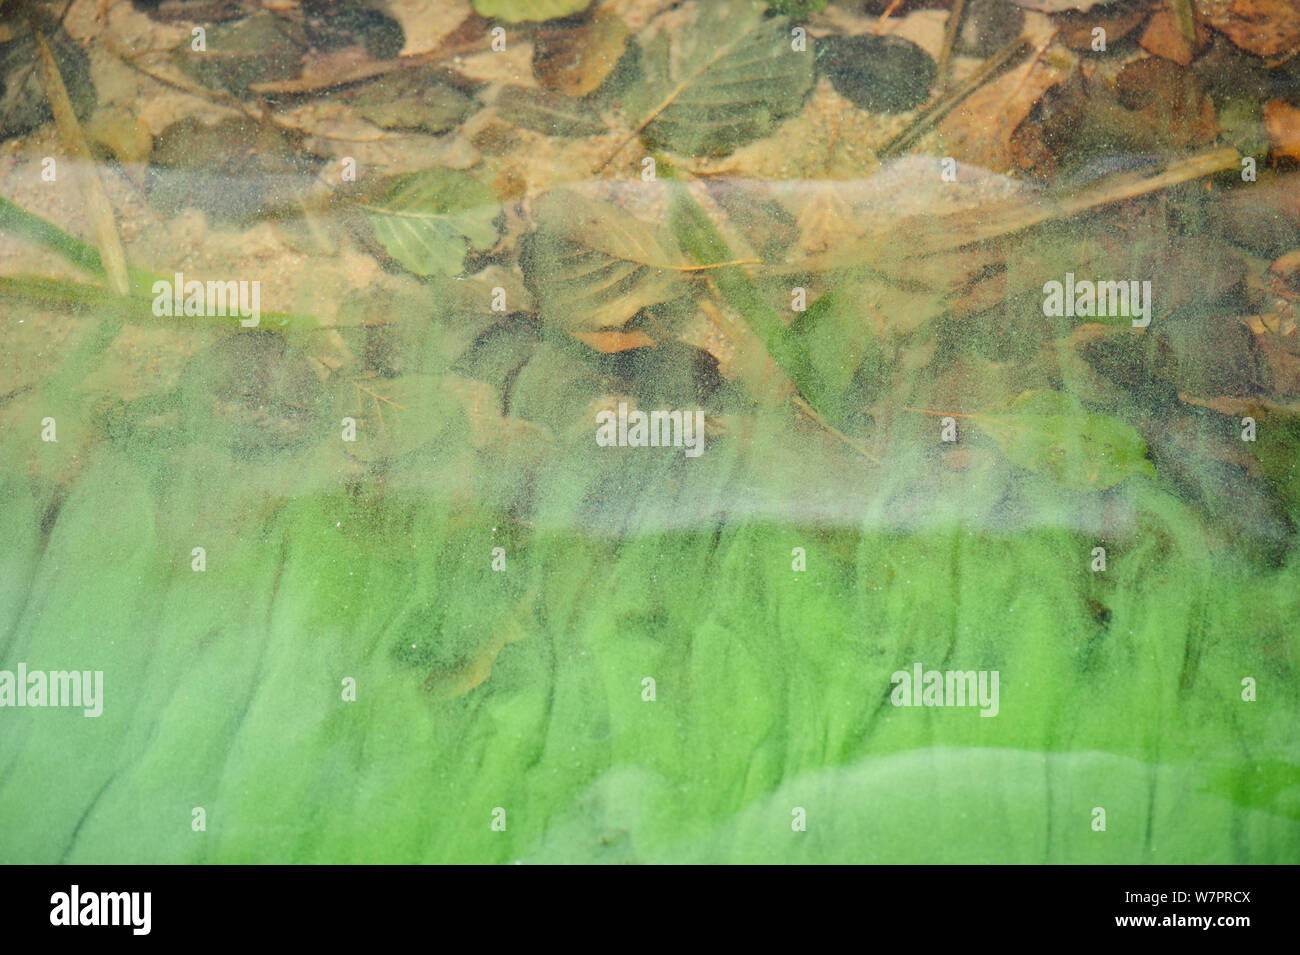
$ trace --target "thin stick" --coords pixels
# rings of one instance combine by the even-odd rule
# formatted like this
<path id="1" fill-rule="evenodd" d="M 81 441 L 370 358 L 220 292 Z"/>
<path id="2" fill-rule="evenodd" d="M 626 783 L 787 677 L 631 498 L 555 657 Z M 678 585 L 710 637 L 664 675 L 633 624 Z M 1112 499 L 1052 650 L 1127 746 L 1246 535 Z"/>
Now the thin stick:
<path id="1" fill-rule="evenodd" d="M 1134 198 L 1212 174 L 1240 167 L 1241 155 L 1231 147 L 1221 147 L 1174 162 L 1158 174 L 1147 176 L 1124 174 L 1111 177 L 1077 193 L 1056 197 L 1038 194 L 942 215 L 913 215 L 894 223 L 886 230 L 865 235 L 831 251 L 798 261 L 798 267 L 809 271 L 862 265 L 864 248 L 878 248 L 892 236 L 908 235 L 907 251 L 875 266 L 875 270 L 887 274 L 910 259 L 960 249 L 980 242 L 1011 235 L 1054 220 L 1066 219 L 1101 206 Z"/>
<path id="2" fill-rule="evenodd" d="M 936 62 L 936 69 L 935 78 L 937 84 L 943 85 L 952 53 L 965 11 L 965 0 L 954 0 L 948 17 L 945 23 L 945 30 L 939 56 Z"/>
<path id="3" fill-rule="evenodd" d="M 827 421 L 803 398 L 796 394 L 790 399 L 801 411 L 818 425 L 833 435 L 855 452 L 877 465 L 882 463 L 880 459 L 869 451 L 862 445 L 849 437 Z"/>
<path id="4" fill-rule="evenodd" d="M 1037 66 L 1042 60 L 1043 55 L 1048 47 L 1053 42 L 1059 31 L 1054 29 L 1036 48 L 1033 55 L 1026 63 L 1021 79 L 1002 101 L 1002 108 L 1009 104 L 1020 92 L 1024 87 Z"/>
<path id="5" fill-rule="evenodd" d="M 1071 196 L 1026 201 L 1018 200 L 940 217 L 941 227 L 929 237 L 919 236 L 909 253 L 919 255 L 948 250 L 1024 230 L 1051 220 L 1069 218 L 1097 207 L 1143 195 L 1239 166 L 1241 155 L 1230 146 L 1191 156 L 1171 164 L 1162 172 L 1149 176 L 1126 174 L 1104 180 Z"/>
<path id="6" fill-rule="evenodd" d="M 919 113 L 909 127 L 882 147 L 877 154 L 881 160 L 898 155 L 915 142 L 957 105 L 996 74 L 1019 54 L 1029 42 L 1025 36 L 1020 36 L 988 60 L 973 74 L 959 86 L 940 97 Z"/>
<path id="7" fill-rule="evenodd" d="M 130 295 L 130 285 L 124 250 L 113 210 L 103 186 L 99 173 L 61 76 L 58 65 L 41 31 L 33 23 L 31 28 L 37 44 L 47 96 L 57 129 L 71 157 L 85 162 L 89 169 L 83 180 L 83 193 L 88 215 L 94 229 L 102 264 L 111 287 L 120 296 Z"/>
<path id="8" fill-rule="evenodd" d="M 930 409 L 917 409 L 904 406 L 901 410 L 909 412 L 935 416 L 961 418 L 973 418 L 977 416 L 971 414 L 950 412 L 929 410 Z"/>
<path id="9" fill-rule="evenodd" d="M 902 2 L 902 0 L 891 0 L 889 5 L 877 22 L 873 30 L 873 35 L 880 35 L 881 32 L 889 18 Z"/>

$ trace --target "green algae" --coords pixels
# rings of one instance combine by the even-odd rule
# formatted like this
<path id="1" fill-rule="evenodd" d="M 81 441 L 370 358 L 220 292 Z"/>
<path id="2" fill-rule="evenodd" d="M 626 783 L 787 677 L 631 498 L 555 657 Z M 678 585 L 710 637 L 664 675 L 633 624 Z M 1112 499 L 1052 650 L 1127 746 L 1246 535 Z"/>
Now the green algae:
<path id="1" fill-rule="evenodd" d="M 915 298 L 864 323 L 862 288 L 879 251 L 849 242 L 838 249 L 861 275 L 836 278 L 791 322 L 788 276 L 763 274 L 791 254 L 800 220 L 751 179 L 700 186 L 730 222 L 673 179 L 675 156 L 657 155 L 672 243 L 633 273 L 674 293 L 634 300 L 602 271 L 564 273 L 535 196 L 529 223 L 498 206 L 484 170 L 425 173 L 444 187 L 410 199 L 437 228 L 376 234 L 395 262 L 427 279 L 400 296 L 378 283 L 345 304 L 336 329 L 314 316 L 265 312 L 257 333 L 152 315 L 152 273 L 132 271 L 133 296 L 119 300 L 95 285 L 29 276 L 0 276 L 5 296 L 69 310 L 68 339 L 50 342 L 40 383 L 0 396 L 0 664 L 104 671 L 104 715 L 53 708 L 0 710 L 0 862 L 685 862 L 1286 863 L 1300 858 L 1299 635 L 1297 418 L 1266 415 L 1243 463 L 1213 460 L 1231 416 L 1200 420 L 1182 445 L 1170 435 L 1182 386 L 1235 386 L 1246 372 L 1221 361 L 1211 323 L 1229 314 L 1242 273 L 1230 256 L 1162 223 L 1092 257 L 1117 273 L 1164 271 L 1171 310 L 1145 335 L 1111 339 L 1113 362 L 1063 348 L 1071 323 L 1039 315 L 1041 280 L 1077 268 L 1083 245 L 1112 222 L 1053 224 L 1007 256 L 1005 296 L 981 306 Z M 688 101 L 632 134 L 701 154 L 725 153 L 769 129 L 810 95 L 806 66 L 790 60 L 784 86 L 754 87 L 738 120 Z M 768 401 L 718 373 L 716 357 L 671 339 L 710 287 L 751 333 L 802 402 Z M 640 407 L 703 408 L 709 420 L 705 453 L 595 446 L 593 412 L 625 398 Z M 128 398 L 88 381 L 128 323 L 174 335 L 161 346 L 191 356 L 179 380 Z M 895 676 L 914 667 L 1000 674 L 996 718 L 973 706 L 893 706 Z M 638 322 L 656 332 L 657 347 L 598 357 L 565 334 L 584 287 L 603 289 L 593 329 Z M 486 312 L 487 281 L 451 279 L 463 269 L 507 265 L 506 224 L 525 250 L 519 277 L 538 300 L 506 315 Z M 0 224 L 99 276 L 96 250 L 0 198 Z M 1030 434 L 997 434 L 997 403 L 1029 388 L 1050 396 Z M 902 409 L 944 407 L 994 426 L 946 446 L 935 420 Z M 334 335 L 363 359 L 327 371 Z M 785 27 L 768 20 L 755 35 L 785 52 Z M 441 221 L 462 204 L 477 218 L 467 233 Z M 1091 444 L 1110 445 L 1113 468 L 1094 474 Z M 38 439 L 45 416 L 59 420 L 58 444 Z M 201 197 L 224 206 L 227 175 Z M 739 258 L 738 234 L 763 258 Z M 183 154 L 191 126 L 172 130 Z"/>
<path id="2" fill-rule="evenodd" d="M 1008 464 L 961 494 L 919 481 L 927 456 L 895 463 L 864 506 L 836 494 L 836 471 L 807 467 L 811 445 L 774 421 L 750 443 L 719 441 L 697 462 L 678 456 L 658 467 L 598 458 L 577 444 L 534 477 L 536 507 L 524 522 L 422 469 L 418 488 L 273 492 L 234 466 L 224 481 L 203 441 L 170 460 L 160 485 L 161 458 L 103 449 L 68 494 L 45 537 L 40 516 L 48 506 L 10 466 L 5 473 L 11 593 L 1 658 L 105 670 L 106 713 L 95 721 L 57 711 L 10 710 L 0 745 L 0 841 L 6 861 L 866 861 L 1283 862 L 1300 849 L 1294 740 L 1296 560 L 1266 568 L 1209 548 L 1196 514 L 1169 492 L 1142 483 L 1106 491 L 1127 517 L 1099 527 L 1088 495 L 1066 495 L 1045 481 L 998 505 L 1025 482 Z M 890 673 L 913 664 L 1001 671 L 1001 714 L 989 721 L 972 709 L 898 709 L 889 705 Z M 515 623 L 528 635 L 502 649 L 485 684 L 459 698 L 431 698 L 425 680 Z M 1104 576 L 1088 571 L 1089 551 L 1104 530 L 1112 559 Z M 208 544 L 208 570 L 190 570 L 190 543 Z M 781 517 L 797 500 L 823 506 L 802 520 Z M 1241 702 L 1241 679 L 1255 678 L 1261 703 Z M 190 831 L 190 810 L 206 809 L 207 832 Z M 808 832 L 791 832 L 793 808 L 807 810 Z M 1098 805 L 1111 821 L 1106 833 L 1089 828 Z M 489 828 L 494 808 L 506 808 L 506 831 Z M 806 549 L 807 570 L 792 571 L 793 548 Z M 490 570 L 496 546 L 508 555 L 504 573 Z M 356 680 L 356 702 L 342 700 L 342 679 Z M 655 679 L 655 701 L 643 699 L 645 677 Z"/>

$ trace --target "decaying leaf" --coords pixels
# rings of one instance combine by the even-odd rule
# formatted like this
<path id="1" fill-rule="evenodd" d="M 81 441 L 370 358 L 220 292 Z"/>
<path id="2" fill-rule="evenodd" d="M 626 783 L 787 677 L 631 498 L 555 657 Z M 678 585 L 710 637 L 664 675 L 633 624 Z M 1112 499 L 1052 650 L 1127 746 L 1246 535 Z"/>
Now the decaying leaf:
<path id="1" fill-rule="evenodd" d="M 1023 393 L 1006 414 L 987 414 L 951 415 L 969 419 L 996 441 L 1010 462 L 1027 470 L 1046 474 L 1067 489 L 1085 491 L 1105 490 L 1132 476 L 1156 477 L 1154 467 L 1146 457 L 1146 444 L 1133 426 L 1116 418 L 1087 412 L 1078 400 L 1061 392 L 1042 390 Z"/>
<path id="2" fill-rule="evenodd" d="M 1123 39 L 1145 20 L 1149 14 L 1150 7 L 1146 0 L 1115 0 L 1107 5 L 1092 9 L 1083 9 L 1060 12 L 1051 19 L 1057 30 L 1057 39 L 1063 45 L 1079 51 L 1091 51 L 1097 39 L 1094 29 L 1103 29 L 1105 41 L 1108 47 Z"/>
<path id="3" fill-rule="evenodd" d="M 1076 64 L 1072 58 L 1051 63 L 1041 63 L 1033 59 L 973 93 L 950 113 L 938 127 L 950 154 L 962 161 L 996 172 L 1005 172 L 1022 164 L 1026 156 L 1033 155 L 1024 143 L 1032 138 L 1032 131 L 1021 127 L 1047 91 L 1066 81 L 1072 74 Z M 995 124 L 988 121 L 990 115 L 999 117 Z"/>
<path id="4" fill-rule="evenodd" d="M 485 17 L 489 17 L 512 23 L 528 21 L 543 21 L 567 16 L 580 12 L 591 5 L 592 0 L 471 0 L 476 12 Z"/>
<path id="5" fill-rule="evenodd" d="M 890 35 L 880 36 L 868 35 L 846 36 L 833 35 L 817 41 L 817 58 L 821 69 L 839 93 L 859 108 L 873 112 L 894 113 L 914 109 L 927 99 L 936 73 L 935 61 L 920 46 L 901 37 Z"/>
<path id="6" fill-rule="evenodd" d="M 1293 51 L 1300 43 L 1300 7 L 1291 0 L 1231 0 L 1227 3 L 1202 3 L 1204 15 L 1209 24 L 1227 36 L 1239 47 L 1258 56 L 1269 57 Z"/>
<path id="7" fill-rule="evenodd" d="M 611 354 L 646 347 L 652 347 L 657 343 L 642 330 L 634 329 L 629 331 L 608 330 L 588 332 L 572 332 L 573 337 L 600 353 Z"/>
<path id="8" fill-rule="evenodd" d="M 1060 13 L 1068 11 L 1076 11 L 1087 12 L 1096 7 L 1105 7 L 1115 2 L 1115 0 L 1013 0 L 1019 7 L 1045 13 Z"/>
<path id="9" fill-rule="evenodd" d="M 467 173 L 435 167 L 419 173 L 399 177 L 384 198 L 376 204 L 364 206 L 376 238 L 390 256 L 410 272 L 421 276 L 459 274 L 468 251 L 488 251 L 498 239 L 495 220 L 500 210 L 495 196 L 489 188 Z"/>
<path id="10" fill-rule="evenodd" d="M 1282 100 L 1275 99 L 1266 103 L 1264 109 L 1264 117 L 1272 153 L 1277 156 L 1300 160 L 1300 109 Z"/>
<path id="11" fill-rule="evenodd" d="M 477 688 L 487 681 L 497 658 L 505 647 L 523 640 L 529 635 L 522 621 L 525 617 L 528 606 L 536 596 L 531 592 L 520 604 L 515 614 L 499 624 L 496 630 L 482 647 L 454 667 L 440 669 L 428 676 L 424 688 L 436 698 L 453 698 L 462 696 Z"/>
<path id="12" fill-rule="evenodd" d="M 580 98 L 594 91 L 610 73 L 626 49 L 628 36 L 627 25 L 608 8 L 599 8 L 588 19 L 577 22 L 559 21 L 542 25 L 536 34 L 532 64 L 534 75 L 542 87 L 575 98 Z"/>
<path id="13" fill-rule="evenodd" d="M 436 68 L 399 70 L 380 81 L 371 83 L 339 97 L 349 103 L 358 114 L 381 128 L 417 130 L 433 134 L 445 132 L 464 120 L 474 109 L 474 99 L 443 78 L 442 72 Z"/>
<path id="14" fill-rule="evenodd" d="M 524 237 L 520 261 L 529 287 L 534 294 L 543 321 L 569 330 L 589 331 L 621 325 L 643 308 L 675 298 L 687 291 L 682 277 L 692 267 L 675 245 L 661 237 L 657 229 L 612 204 L 592 199 L 575 192 L 557 191 L 539 199 L 533 209 L 534 230 Z"/>
<path id="15" fill-rule="evenodd" d="M 1173 9 L 1163 9 L 1153 14 L 1139 40 L 1139 44 L 1149 52 L 1184 66 L 1189 65 L 1195 56 L 1210 40 L 1210 30 L 1200 21 L 1195 22 L 1194 40 L 1190 42 L 1184 34 L 1182 25 L 1175 16 Z"/>
<path id="16" fill-rule="evenodd" d="M 507 123 L 552 136 L 575 137 L 597 135 L 607 130 L 604 122 L 588 105 L 564 95 L 547 90 L 539 90 L 511 85 L 502 89 L 497 100 L 498 116 Z"/>
<path id="17" fill-rule="evenodd" d="M 691 155 L 726 155 L 738 147 L 770 133 L 777 120 L 798 110 L 813 83 L 813 53 L 791 49 L 789 20 L 783 17 L 765 18 L 760 8 L 746 0 L 717 0 L 685 9 L 686 22 L 669 14 L 659 20 L 642 36 L 642 62 L 646 79 L 627 96 L 627 107 L 648 145 Z"/>
<path id="18" fill-rule="evenodd" d="M 395 458 L 436 440 L 445 428 L 468 409 L 468 403 L 455 378 L 409 374 L 389 379 L 362 379 L 345 381 L 338 386 L 338 411 L 340 415 L 352 418 L 357 422 L 355 440 L 348 443 L 346 452 L 360 460 L 370 462 Z"/>

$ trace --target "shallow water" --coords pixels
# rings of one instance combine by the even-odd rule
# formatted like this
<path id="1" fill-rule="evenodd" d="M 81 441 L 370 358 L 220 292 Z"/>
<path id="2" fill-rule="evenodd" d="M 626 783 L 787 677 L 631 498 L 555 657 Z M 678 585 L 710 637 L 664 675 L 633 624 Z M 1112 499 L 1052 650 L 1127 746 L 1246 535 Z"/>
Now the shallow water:
<path id="1" fill-rule="evenodd" d="M 964 139 L 950 125 L 888 163 L 876 157 L 918 114 L 858 109 L 819 71 L 765 115 L 733 114 L 629 138 L 627 119 L 652 82 L 663 23 L 728 6 L 607 2 L 643 57 L 622 60 L 575 108 L 606 131 L 539 133 L 530 64 L 542 27 L 509 24 L 498 62 L 483 20 L 443 76 L 404 99 L 401 71 L 303 94 L 225 94 L 278 118 L 199 132 L 234 107 L 169 87 L 167 105 L 131 106 L 151 143 L 134 160 L 99 144 L 94 164 L 65 158 L 59 132 L 47 121 L 4 143 L 0 413 L 0 860 L 14 862 L 1295 862 L 1300 855 L 1298 425 L 1293 298 L 1269 266 L 1300 246 L 1294 174 L 1285 163 L 1243 183 L 1227 136 L 1142 153 L 1122 140 L 1069 147 L 1051 172 L 942 162 Z M 107 128 L 127 139 L 123 89 L 152 80 L 109 51 L 130 35 L 178 44 L 189 31 L 120 3 L 101 26 L 76 2 L 66 28 L 86 45 Z M 26 670 L 103 672 L 102 713 L 6 702 L 4 676 Z M 1045 315 L 1046 283 L 1150 281 L 1150 315 Z M 599 414 L 619 407 L 703 414 L 703 442 L 638 447 L 624 430 L 602 447 Z M 110 292 L 83 189 L 102 179 L 131 268 L 129 297 Z M 260 315 L 187 314 L 172 295 L 186 281 L 259 282 Z M 917 668 L 970 675 L 993 697 L 900 696 Z M 808 20 L 811 37 L 870 34 L 880 15 L 845 2 Z M 919 8 L 894 25 L 929 52 L 945 12 Z M 401 105 L 403 126 L 384 129 L 374 103 Z M 342 148 L 361 155 L 357 182 L 340 179 Z M 448 37 L 470 10 L 421 22 Z M 40 182 L 41 158 L 58 152 L 58 179 Z M 957 54 L 954 84 L 983 61 Z M 409 5 L 394 4 L 392 21 L 412 33 Z M 1149 167 L 1181 171 L 1156 187 Z M 688 24 L 675 43 L 705 43 Z"/>

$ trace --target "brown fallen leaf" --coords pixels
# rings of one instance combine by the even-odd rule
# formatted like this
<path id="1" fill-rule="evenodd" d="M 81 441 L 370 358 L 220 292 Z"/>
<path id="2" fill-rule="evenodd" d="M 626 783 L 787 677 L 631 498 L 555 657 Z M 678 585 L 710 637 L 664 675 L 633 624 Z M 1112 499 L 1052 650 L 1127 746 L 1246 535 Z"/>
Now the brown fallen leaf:
<path id="1" fill-rule="evenodd" d="M 1300 44 L 1300 6 L 1293 0 L 1197 0 L 1198 12 L 1212 27 L 1226 35 L 1238 47 L 1259 56 L 1270 57 L 1294 51 Z"/>
<path id="2" fill-rule="evenodd" d="M 1046 13 L 1058 13 L 1076 11 L 1085 13 L 1098 6 L 1106 6 L 1114 2 L 1112 0 L 1012 0 L 1019 6 L 1025 9 Z"/>
<path id="3" fill-rule="evenodd" d="M 1181 148 L 1207 144 L 1219 134 L 1215 110 L 1211 99 L 1188 72 L 1161 58 L 1147 58 L 1130 63 L 1120 72 L 1116 85 L 1119 102 L 1131 115 L 1132 125 L 1144 128 L 1138 132 L 1138 142 Z M 1149 129 L 1149 139 L 1144 133 Z"/>
<path id="4" fill-rule="evenodd" d="M 248 86 L 251 91 L 263 94 L 302 94 L 344 86 L 391 73 L 396 70 L 430 66 L 462 55 L 480 52 L 488 46 L 486 20 L 473 13 L 454 30 L 444 36 L 435 48 L 416 54 L 400 56 L 394 59 L 361 63 L 351 68 L 287 80 L 253 83 Z"/>
<path id="5" fill-rule="evenodd" d="M 628 331 L 605 330 L 586 332 L 571 332 L 572 336 L 597 352 L 608 354 L 621 352 L 639 348 L 656 346 L 656 342 L 643 331 L 635 329 Z"/>
<path id="6" fill-rule="evenodd" d="M 1039 151 L 1060 158 L 1076 152 L 1095 153 L 1097 143 L 1106 143 L 1111 151 L 1155 155 L 1208 144 L 1220 133 L 1213 102 L 1190 71 L 1160 57 L 1150 56 L 1127 63 L 1114 79 L 1107 70 L 1086 62 L 1072 80 L 1047 92 L 1033 114 L 1037 122 L 1020 131 L 1020 135 L 1037 127 L 1042 146 L 1038 151 L 1028 150 L 1029 159 L 1038 158 Z M 1040 157 L 1045 169 L 1050 167 L 1049 159 Z"/>
<path id="7" fill-rule="evenodd" d="M 1187 404 L 1206 408 L 1228 416 L 1249 416 L 1258 418 L 1268 413 L 1278 413 L 1288 415 L 1300 414 L 1300 409 L 1293 405 L 1279 404 L 1264 398 L 1241 398 L 1226 396 L 1204 398 L 1181 392 L 1178 395 L 1179 400 Z"/>
<path id="8" fill-rule="evenodd" d="M 1072 49 L 1084 51 L 1091 50 L 1094 42 L 1093 30 L 1099 28 L 1105 30 L 1105 41 L 1108 47 L 1126 36 L 1142 23 L 1150 9 L 1148 3 L 1129 0 L 1123 3 L 1114 3 L 1095 10 L 1072 10 L 1058 14 L 1052 19 L 1058 30 L 1057 36 L 1060 43 Z"/>
<path id="9" fill-rule="evenodd" d="M 1272 393 L 1276 396 L 1287 397 L 1300 395 L 1300 343 L 1295 316 L 1288 311 L 1274 314 L 1245 316 L 1241 320 L 1253 333 L 1256 347 L 1263 357 L 1264 364 L 1269 374 Z"/>
<path id="10" fill-rule="evenodd" d="M 1264 117 L 1272 154 L 1276 157 L 1280 156 L 1300 160 L 1300 109 L 1280 99 L 1267 101 L 1264 108 Z"/>
<path id="11" fill-rule="evenodd" d="M 1281 293 L 1285 291 L 1295 292 L 1300 291 L 1300 248 L 1278 257 L 1269 268 L 1271 279 L 1270 284 Z"/>
<path id="12" fill-rule="evenodd" d="M 1195 43 L 1190 43 L 1185 36 L 1172 9 L 1164 7 L 1153 15 L 1138 40 L 1139 45 L 1150 53 L 1187 67 L 1194 57 L 1210 40 L 1210 30 L 1199 19 L 1195 24 Z"/>
<path id="13" fill-rule="evenodd" d="M 950 154 L 959 160 L 995 172 L 1007 172 L 1016 166 L 1016 152 L 1012 145 L 1017 131 L 1047 91 L 1063 83 L 1071 76 L 1076 65 L 1075 60 L 1046 62 L 1032 58 L 1027 62 L 973 93 L 954 109 L 939 125 L 939 131 Z"/>
<path id="14" fill-rule="evenodd" d="M 611 72 L 626 48 L 628 33 L 625 23 L 607 8 L 600 8 L 589 18 L 575 22 L 570 19 L 548 22 L 539 27 L 535 40 L 532 66 L 534 75 L 542 87 L 575 98 L 580 98 L 595 90 Z"/>

